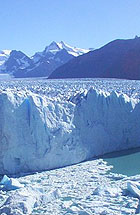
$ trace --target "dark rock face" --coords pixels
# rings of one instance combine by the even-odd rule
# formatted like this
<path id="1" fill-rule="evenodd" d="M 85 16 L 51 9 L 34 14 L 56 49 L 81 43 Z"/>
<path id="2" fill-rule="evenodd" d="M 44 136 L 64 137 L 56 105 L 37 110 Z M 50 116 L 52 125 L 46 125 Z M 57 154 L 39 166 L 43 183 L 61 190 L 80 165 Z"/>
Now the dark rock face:
<path id="1" fill-rule="evenodd" d="M 131 79 L 140 79 L 140 38 L 138 37 L 134 39 L 124 40 L 116 40 L 111 42 L 99 49 L 95 50 L 83 55 L 69 61 L 69 62 L 62 66 L 56 69 L 49 77 L 50 78 L 108 78 Z"/>

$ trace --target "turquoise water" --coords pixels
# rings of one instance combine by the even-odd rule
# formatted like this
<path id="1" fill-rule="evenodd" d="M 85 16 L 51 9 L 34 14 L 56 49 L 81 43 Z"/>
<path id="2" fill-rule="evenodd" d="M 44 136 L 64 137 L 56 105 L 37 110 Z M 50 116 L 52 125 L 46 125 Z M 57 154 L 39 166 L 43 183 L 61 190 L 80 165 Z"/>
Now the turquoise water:
<path id="1" fill-rule="evenodd" d="M 107 154 L 102 157 L 109 165 L 113 165 L 113 169 L 112 167 L 111 172 L 117 173 L 120 174 L 124 174 L 128 176 L 133 176 L 137 174 L 140 174 L 140 148 L 136 148 L 138 149 L 125 150 L 125 151 L 111 153 Z"/>

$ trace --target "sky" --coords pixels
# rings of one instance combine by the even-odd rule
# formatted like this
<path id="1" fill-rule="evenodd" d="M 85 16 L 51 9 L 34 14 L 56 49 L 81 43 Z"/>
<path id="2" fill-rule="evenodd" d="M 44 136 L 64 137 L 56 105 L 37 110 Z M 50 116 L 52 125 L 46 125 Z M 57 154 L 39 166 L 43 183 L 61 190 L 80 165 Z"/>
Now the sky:
<path id="1" fill-rule="evenodd" d="M 0 50 L 7 49 L 16 50 L 20 50 L 29 55 L 33 55 L 36 51 L 41 51 L 53 41 L 59 42 L 60 41 L 64 41 L 70 45 L 82 48 L 98 48 L 115 39 L 126 39 L 133 38 L 137 35 L 140 36 L 140 0 L 0 0 Z"/>

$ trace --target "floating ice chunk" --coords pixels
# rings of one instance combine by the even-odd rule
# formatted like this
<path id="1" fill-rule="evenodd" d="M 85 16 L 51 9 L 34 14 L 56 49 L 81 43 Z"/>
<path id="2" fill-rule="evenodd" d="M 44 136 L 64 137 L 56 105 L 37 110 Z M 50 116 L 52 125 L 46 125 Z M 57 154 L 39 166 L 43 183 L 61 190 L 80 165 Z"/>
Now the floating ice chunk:
<path id="1" fill-rule="evenodd" d="M 10 190 L 14 190 L 24 187 L 24 185 L 20 184 L 17 179 L 11 178 L 10 178 L 7 176 L 5 174 L 0 182 L 0 189 L 3 190 L 9 191 Z"/>
<path id="2" fill-rule="evenodd" d="M 10 196 L 8 199 L 8 200 L 7 204 L 0 209 L 0 212 L 8 214 L 13 214 L 11 215 L 16 214 L 30 214 L 32 211 L 32 205 L 31 203 L 33 199 L 31 198 L 29 198 L 29 202 L 27 205 L 26 202 L 23 201 L 22 203 L 21 200 L 17 200 L 19 201 L 17 203 L 16 201 L 17 207 L 15 207 L 14 200 L 14 199 L 12 200 Z"/>
<path id="3" fill-rule="evenodd" d="M 115 187 L 107 186 L 103 185 L 105 186 L 99 186 L 96 188 L 95 189 L 92 194 L 92 195 L 96 195 L 101 196 L 107 195 L 111 197 L 116 197 L 120 194 L 118 193 L 121 193 L 121 189 L 119 187 Z"/>
<path id="4" fill-rule="evenodd" d="M 40 192 L 36 189 L 28 188 L 24 188 L 20 190 L 17 190 L 9 196 L 6 201 L 0 209 L 0 214 L 5 213 L 11 215 L 16 215 L 31 214 L 35 204 L 37 203 L 35 202 L 39 202 L 40 196 Z"/>
<path id="5" fill-rule="evenodd" d="M 127 189 L 134 197 L 139 198 L 140 198 L 140 183 L 132 181 L 128 181 L 127 184 Z"/>
<path id="6" fill-rule="evenodd" d="M 14 191 L 16 192 L 11 192 L 9 195 L 9 196 L 5 202 L 0 209 L 0 214 L 5 213 L 11 215 L 17 215 L 28 214 L 32 214 L 33 209 L 40 206 L 41 205 L 45 205 L 49 202 L 51 202 L 58 198 L 60 194 L 58 190 L 54 190 L 50 192 L 45 194 L 43 189 L 39 187 L 33 187 L 35 188 L 29 187 L 25 187 L 22 189 Z"/>
<path id="7" fill-rule="evenodd" d="M 0 185 L 4 185 L 8 183 L 9 183 L 10 178 L 5 175 L 4 175 L 0 183 Z"/>

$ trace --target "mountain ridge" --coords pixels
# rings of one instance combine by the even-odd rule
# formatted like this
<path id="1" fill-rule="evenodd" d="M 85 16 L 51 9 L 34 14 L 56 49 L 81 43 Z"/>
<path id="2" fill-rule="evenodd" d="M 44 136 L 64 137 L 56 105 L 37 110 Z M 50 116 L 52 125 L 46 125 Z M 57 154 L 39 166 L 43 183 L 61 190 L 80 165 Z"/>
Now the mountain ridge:
<path id="1" fill-rule="evenodd" d="M 140 37 L 136 37 L 135 39 L 131 39 L 125 40 L 119 39 L 112 41 L 109 43 L 100 48 L 73 59 L 55 70 L 49 77 L 50 79 L 55 78 L 53 79 L 62 78 L 108 78 L 131 79 L 140 79 Z"/>
<path id="2" fill-rule="evenodd" d="M 54 41 L 50 44 L 51 45 L 45 47 L 45 49 L 41 52 L 37 52 L 32 56 L 30 57 L 25 54 L 21 51 L 14 50 L 0 51 L 0 73 L 6 73 L 18 78 L 33 77 L 48 77 L 55 69 L 69 61 L 71 59 L 88 52 L 89 50 L 77 48 L 71 46 L 62 41 L 58 43 Z"/>

